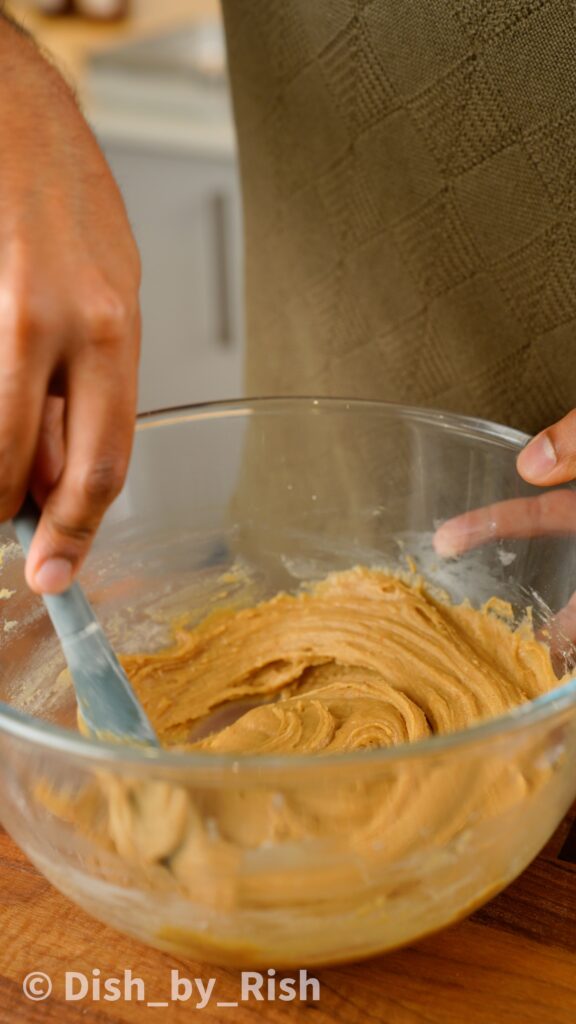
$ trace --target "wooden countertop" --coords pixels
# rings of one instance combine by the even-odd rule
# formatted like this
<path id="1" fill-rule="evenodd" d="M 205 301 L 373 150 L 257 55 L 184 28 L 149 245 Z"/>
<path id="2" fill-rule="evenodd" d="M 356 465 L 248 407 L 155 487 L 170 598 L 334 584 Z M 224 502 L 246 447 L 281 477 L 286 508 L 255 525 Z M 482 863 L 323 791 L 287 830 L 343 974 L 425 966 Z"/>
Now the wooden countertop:
<path id="1" fill-rule="evenodd" d="M 36 871 L 8 837 L 0 831 L 0 1024 L 71 1024 L 81 1019 L 86 1024 L 138 1024 L 159 1019 L 165 1024 L 196 1019 L 194 1003 L 174 1003 L 167 1008 L 149 1008 L 138 1002 L 64 1001 L 64 971 L 78 971 L 90 978 L 96 967 L 106 979 L 128 969 L 145 982 L 147 1000 L 164 1000 L 168 995 L 172 968 L 189 978 L 216 979 L 214 995 L 200 1016 L 206 1024 L 254 1024 L 255 1020 L 277 1024 L 455 1024 L 575 1024 L 576 1020 L 576 807 L 543 852 L 514 884 L 467 920 L 408 948 L 358 964 L 308 971 L 321 982 L 319 1003 L 275 1002 L 247 1002 L 235 1008 L 217 1008 L 216 1001 L 235 1001 L 240 996 L 240 972 L 191 963 L 150 949 L 93 921 L 53 889 Z M 31 971 L 43 971 L 53 979 L 53 994 L 44 1002 L 30 1003 L 22 993 L 22 981 Z"/>
<path id="2" fill-rule="evenodd" d="M 46 17 L 38 14 L 30 0 L 7 0 L 6 9 L 25 25 L 43 47 L 50 51 L 57 65 L 68 80 L 73 83 L 81 95 L 84 69 L 88 55 L 117 42 L 144 37 L 207 18 L 219 17 L 219 0 L 133 0 L 133 12 L 129 19 L 115 24 L 99 24 L 77 17 Z"/>

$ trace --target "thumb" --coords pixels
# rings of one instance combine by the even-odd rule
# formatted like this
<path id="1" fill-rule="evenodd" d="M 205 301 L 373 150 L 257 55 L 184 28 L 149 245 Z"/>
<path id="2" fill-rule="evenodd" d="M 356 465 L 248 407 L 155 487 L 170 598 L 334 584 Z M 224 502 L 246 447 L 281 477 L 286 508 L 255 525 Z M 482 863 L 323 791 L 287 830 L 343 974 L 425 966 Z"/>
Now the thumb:
<path id="1" fill-rule="evenodd" d="M 528 444 L 518 456 L 517 467 L 519 473 L 529 483 L 545 486 L 568 482 L 576 478 L 576 410 L 573 410 L 562 419 L 537 435 Z"/>
<path id="2" fill-rule="evenodd" d="M 57 594 L 67 589 L 72 583 L 87 553 L 99 523 L 100 516 L 88 509 L 78 496 L 61 494 L 61 485 L 57 484 L 44 503 L 38 525 L 27 557 L 25 572 L 27 583 L 35 593 Z"/>

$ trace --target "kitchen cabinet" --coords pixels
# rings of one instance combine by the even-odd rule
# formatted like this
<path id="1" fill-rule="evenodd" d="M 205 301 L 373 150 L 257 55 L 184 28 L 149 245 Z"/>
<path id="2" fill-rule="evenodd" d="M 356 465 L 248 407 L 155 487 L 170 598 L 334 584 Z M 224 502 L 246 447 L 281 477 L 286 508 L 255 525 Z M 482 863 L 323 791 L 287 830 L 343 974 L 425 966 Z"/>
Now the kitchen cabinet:
<path id="1" fill-rule="evenodd" d="M 142 292 L 143 334 L 139 407 L 141 411 L 221 398 L 242 396 L 243 349 L 242 244 L 240 197 L 234 153 L 200 146 L 175 145 L 166 139 L 127 137 L 125 133 L 110 133 L 96 124 L 96 131 L 124 195 L 131 223 L 141 251 L 143 269 Z"/>
<path id="2" fill-rule="evenodd" d="M 242 235 L 235 134 L 226 74 L 226 57 L 222 23 L 209 20 L 95 53 L 88 63 L 85 85 L 89 116 L 123 194 L 142 257 L 143 344 L 140 383 L 140 411 L 241 395 L 243 362 Z"/>

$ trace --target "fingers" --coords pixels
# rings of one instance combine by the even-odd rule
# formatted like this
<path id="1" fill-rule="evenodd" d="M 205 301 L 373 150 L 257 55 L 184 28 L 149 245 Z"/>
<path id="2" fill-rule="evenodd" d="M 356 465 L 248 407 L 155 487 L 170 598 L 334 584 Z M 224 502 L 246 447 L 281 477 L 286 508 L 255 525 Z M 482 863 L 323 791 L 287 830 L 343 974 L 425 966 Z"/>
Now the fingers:
<path id="1" fill-rule="evenodd" d="M 133 354 L 138 346 L 124 346 L 119 352 L 118 345 L 106 341 L 86 346 L 77 353 L 68 370 L 65 422 L 65 463 L 56 484 L 47 496 L 26 564 L 26 580 L 35 592 L 58 593 L 69 587 L 87 553 L 103 514 L 122 488 L 128 465 L 134 429 L 136 402 L 136 361 Z"/>
<path id="2" fill-rule="evenodd" d="M 38 506 L 43 507 L 49 493 L 53 489 L 63 470 L 65 457 L 64 432 L 64 399 L 58 396 L 48 395 L 45 401 L 35 457 L 30 476 L 29 488 Z"/>
<path id="3" fill-rule="evenodd" d="M 551 535 L 563 535 L 576 533 L 576 493 L 569 490 L 555 490 L 530 498 L 512 499 L 471 511 L 447 521 L 436 531 L 433 541 L 435 551 L 442 557 L 455 557 L 471 549 L 496 539 L 517 538 Z"/>
<path id="4" fill-rule="evenodd" d="M 570 481 L 576 478 L 576 408 L 562 419 L 533 438 L 520 454 L 517 461 L 518 472 L 527 482 L 538 485 L 554 485 Z"/>
<path id="5" fill-rule="evenodd" d="M 443 557 L 454 557 L 489 540 L 576 533 L 576 494 L 566 490 L 557 490 L 534 497 L 508 500 L 466 513 L 447 521 L 437 530 L 433 541 L 436 552 Z M 530 483 L 546 486 L 564 483 L 576 478 L 576 409 L 561 420 L 532 439 L 517 458 L 518 472 Z"/>
<path id="6" fill-rule="evenodd" d="M 18 300 L 16 289 L 5 287 L 0 290 L 0 522 L 11 518 L 19 508 L 25 493 L 36 447 L 49 375 L 49 354 L 38 344 L 40 326 Z"/>

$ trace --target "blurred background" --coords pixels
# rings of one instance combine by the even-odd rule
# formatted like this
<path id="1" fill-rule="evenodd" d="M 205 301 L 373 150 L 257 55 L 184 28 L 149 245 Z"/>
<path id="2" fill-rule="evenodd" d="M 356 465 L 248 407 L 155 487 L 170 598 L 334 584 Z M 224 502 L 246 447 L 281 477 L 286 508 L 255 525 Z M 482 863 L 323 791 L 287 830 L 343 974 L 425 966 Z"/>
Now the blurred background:
<path id="1" fill-rule="evenodd" d="M 143 341 L 139 409 L 143 411 L 199 401 L 243 396 L 243 305 L 241 215 L 235 139 L 227 79 L 224 37 L 218 0 L 74 0 L 31 0 L 8 0 L 7 10 L 28 28 L 70 82 L 121 186 L 143 259 Z"/>

